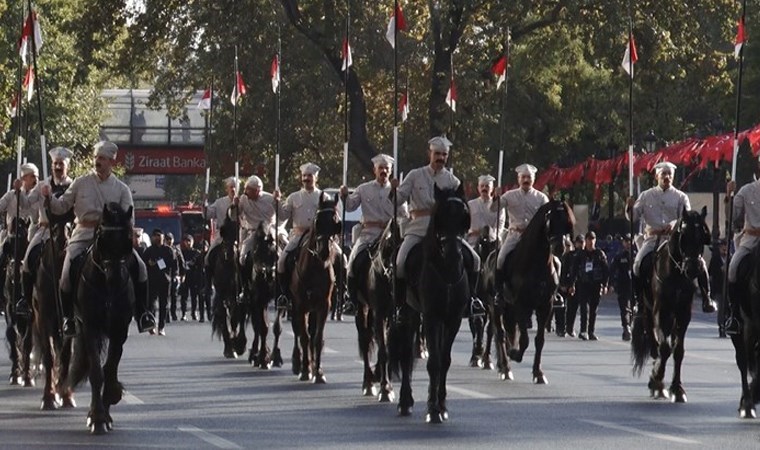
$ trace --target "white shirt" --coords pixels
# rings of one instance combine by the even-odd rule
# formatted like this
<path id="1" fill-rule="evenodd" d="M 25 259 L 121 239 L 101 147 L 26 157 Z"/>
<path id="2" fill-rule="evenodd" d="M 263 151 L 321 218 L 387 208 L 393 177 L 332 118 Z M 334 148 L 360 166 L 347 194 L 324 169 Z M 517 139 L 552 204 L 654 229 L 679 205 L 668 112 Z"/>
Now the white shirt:
<path id="1" fill-rule="evenodd" d="M 12 226 L 13 220 L 16 216 L 17 203 L 16 202 L 16 194 L 15 190 L 11 190 L 0 198 L 0 214 L 5 213 L 6 215 L 6 219 L 7 229 L 10 230 Z M 20 200 L 19 205 L 19 217 L 24 218 L 31 218 L 32 222 L 36 223 L 38 220 L 39 211 L 34 206 L 29 204 L 28 199 L 29 192 L 28 194 L 23 187 L 19 195 Z"/>
<path id="2" fill-rule="evenodd" d="M 490 227 L 490 238 L 494 241 L 497 237 L 497 233 L 503 229 L 506 220 L 504 214 L 490 210 L 494 201 L 490 198 L 484 201 L 481 197 L 469 200 L 468 204 L 470 211 L 471 219 L 470 234 L 479 233 L 486 226 Z M 499 220 L 497 225 L 497 214 Z"/>
<path id="3" fill-rule="evenodd" d="M 734 220 L 743 219 L 744 223 L 743 230 L 752 230 L 750 229 L 760 230 L 760 180 L 742 186 L 734 197 Z"/>
<path id="4" fill-rule="evenodd" d="M 681 215 L 683 210 L 691 210 L 690 201 L 686 194 L 672 186 L 666 190 L 656 186 L 641 193 L 635 203 L 633 209 L 633 222 L 641 218 L 645 224 L 645 232 L 649 234 L 661 231 L 668 225 L 674 225 Z"/>
<path id="5" fill-rule="evenodd" d="M 528 191 L 518 188 L 507 191 L 501 197 L 501 203 L 506 209 L 509 222 L 509 231 L 524 230 L 532 219 L 538 209 L 549 201 L 548 197 L 542 192 L 532 187 Z"/>
<path id="6" fill-rule="evenodd" d="M 359 185 L 346 199 L 346 211 L 354 211 L 361 206 L 362 210 L 362 222 L 367 223 L 371 222 L 386 223 L 392 218 L 394 209 L 393 202 L 390 197 L 391 186 L 389 180 L 384 184 L 380 184 L 376 179 Z"/>
<path id="7" fill-rule="evenodd" d="M 253 230 L 257 229 L 260 223 L 264 223 L 266 231 L 274 224 L 275 216 L 275 208 L 276 204 L 272 194 L 262 191 L 257 199 L 252 199 L 244 194 L 239 197 L 239 209 L 242 227 Z"/>
<path id="8" fill-rule="evenodd" d="M 21 202 L 22 206 L 26 206 L 38 209 L 38 213 L 40 222 L 49 222 L 44 204 L 44 199 L 41 193 L 42 186 L 50 186 L 52 177 L 50 177 L 46 180 L 43 180 L 35 186 L 26 198 Z M 72 184 L 72 179 L 68 176 L 63 180 L 59 180 L 54 183 L 58 186 L 63 186 L 67 187 Z"/>
<path id="9" fill-rule="evenodd" d="M 207 207 L 206 212 L 206 219 L 215 219 L 215 227 L 218 232 L 227 220 L 227 212 L 233 200 L 228 196 L 224 196 L 219 198 L 212 204 Z"/>
<path id="10" fill-rule="evenodd" d="M 311 228 L 315 216 L 319 206 L 319 201 L 322 191 L 316 188 L 310 192 L 302 188 L 301 190 L 291 193 L 280 207 L 280 220 L 286 220 L 291 219 L 292 225 L 291 236 L 300 236 L 307 230 Z"/>
<path id="11" fill-rule="evenodd" d="M 409 202 L 409 209 L 413 220 L 405 227 L 404 235 L 411 234 L 417 236 L 425 236 L 430 220 L 430 212 L 435 205 L 434 186 L 437 185 L 439 189 L 456 189 L 461 181 L 445 168 L 435 173 L 430 165 L 411 170 L 397 189 L 397 198 L 400 203 Z M 426 214 L 415 216 L 415 212 Z"/>

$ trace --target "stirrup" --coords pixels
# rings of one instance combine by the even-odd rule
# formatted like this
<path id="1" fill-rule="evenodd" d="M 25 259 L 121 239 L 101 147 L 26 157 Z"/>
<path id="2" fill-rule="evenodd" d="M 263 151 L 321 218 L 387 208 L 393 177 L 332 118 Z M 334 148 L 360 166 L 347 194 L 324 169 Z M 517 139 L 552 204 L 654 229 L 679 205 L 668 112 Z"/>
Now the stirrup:
<path id="1" fill-rule="evenodd" d="M 21 298 L 16 304 L 15 308 L 15 312 L 16 316 L 27 317 L 31 317 L 31 311 L 28 303 L 25 298 Z"/>
<path id="2" fill-rule="evenodd" d="M 68 318 L 64 317 L 62 326 L 62 330 L 63 336 L 68 338 L 75 337 L 77 334 L 76 318 Z"/>
<path id="3" fill-rule="evenodd" d="M 276 299 L 276 306 L 278 310 L 286 310 L 290 309 L 290 300 L 286 295 L 282 294 Z"/>
<path id="4" fill-rule="evenodd" d="M 138 329 L 139 333 L 143 333 L 155 329 L 156 325 L 155 318 L 153 314 L 147 311 L 143 313 L 138 322 Z"/>
<path id="5" fill-rule="evenodd" d="M 556 309 L 560 309 L 565 308 L 565 300 L 563 296 L 558 293 L 556 293 L 553 298 L 553 308 Z"/>
<path id="6" fill-rule="evenodd" d="M 486 314 L 486 310 L 484 305 L 481 300 L 477 297 L 473 296 L 470 302 L 470 318 L 481 317 Z"/>
<path id="7" fill-rule="evenodd" d="M 738 319 L 734 315 L 730 315 L 726 319 L 724 325 L 724 330 L 727 335 L 733 336 L 737 336 L 741 334 L 741 325 Z"/>

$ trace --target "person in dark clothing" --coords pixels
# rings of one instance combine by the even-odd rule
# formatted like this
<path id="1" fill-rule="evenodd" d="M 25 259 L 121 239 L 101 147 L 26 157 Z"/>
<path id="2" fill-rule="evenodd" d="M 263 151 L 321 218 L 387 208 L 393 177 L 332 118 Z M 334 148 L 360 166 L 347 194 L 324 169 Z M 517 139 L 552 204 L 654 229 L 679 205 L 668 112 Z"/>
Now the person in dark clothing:
<path id="1" fill-rule="evenodd" d="M 626 234 L 622 239 L 622 248 L 613 259 L 610 265 L 610 284 L 613 286 L 617 296 L 621 320 L 622 331 L 622 341 L 631 341 L 631 323 L 633 311 L 631 276 L 632 259 L 630 250 L 632 245 L 630 235 Z M 633 257 L 635 257 L 635 247 L 633 250 Z"/>
<path id="2" fill-rule="evenodd" d="M 185 275 L 185 267 L 182 253 L 179 248 L 174 246 L 174 236 L 171 232 L 165 234 L 165 245 L 171 249 L 174 254 L 174 258 L 177 264 L 177 269 L 176 273 L 172 278 L 170 288 L 170 317 L 172 321 L 177 321 L 177 313 L 176 315 L 177 305 L 178 289 L 180 282 L 180 278 Z M 183 320 L 188 320 L 185 316 Z"/>
<path id="3" fill-rule="evenodd" d="M 709 279 L 712 292 L 718 305 L 717 318 L 719 333 L 719 337 L 723 338 L 727 337 L 725 327 L 726 311 L 723 294 L 725 271 L 724 273 L 727 256 L 727 245 L 725 239 L 720 239 L 717 246 L 718 251 L 713 251 L 708 268 Z"/>
<path id="4" fill-rule="evenodd" d="M 198 320 L 198 301 L 203 285 L 203 276 L 202 272 L 203 260 L 201 252 L 193 247 L 194 240 L 192 235 L 186 234 L 180 244 L 183 258 L 184 270 L 184 280 L 181 285 L 180 289 L 182 320 L 187 320 L 187 301 L 189 296 L 191 305 L 191 317 L 193 321 Z"/>
<path id="5" fill-rule="evenodd" d="M 564 241 L 564 252 L 561 258 L 562 267 L 560 277 L 560 284 L 558 288 L 558 293 L 564 300 L 564 307 L 554 307 L 555 331 L 558 337 L 564 337 L 566 334 L 566 310 L 567 300 L 570 295 L 568 290 L 569 284 L 566 282 L 570 280 L 569 272 L 572 267 L 570 262 L 571 254 L 574 250 L 573 243 L 569 236 L 565 236 Z"/>
<path id="6" fill-rule="evenodd" d="M 165 337 L 165 327 L 168 308 L 168 299 L 171 279 L 176 275 L 177 271 L 176 259 L 172 250 L 164 244 L 164 235 L 160 229 L 157 229 L 152 232 L 151 239 L 152 245 L 145 250 L 143 257 L 147 268 L 148 276 L 149 295 L 150 303 L 155 305 L 156 300 L 158 301 L 159 313 L 158 334 Z M 155 335 L 155 329 L 150 333 Z"/>
<path id="7" fill-rule="evenodd" d="M 562 260 L 561 289 L 563 286 L 567 294 L 566 300 L 565 327 L 566 335 L 570 337 L 576 337 L 574 326 L 575 318 L 577 314 L 579 304 L 574 285 L 576 266 L 576 260 L 583 248 L 585 238 L 581 235 L 577 235 L 574 241 L 574 249 L 564 254 Z"/>
<path id="8" fill-rule="evenodd" d="M 609 276 L 609 268 L 606 256 L 601 249 L 596 248 L 596 234 L 590 230 L 585 237 L 584 247 L 576 259 L 575 272 L 575 283 L 577 300 L 581 310 L 580 324 L 581 330 L 579 339 L 597 341 L 595 330 L 596 317 L 601 295 L 606 292 Z"/>

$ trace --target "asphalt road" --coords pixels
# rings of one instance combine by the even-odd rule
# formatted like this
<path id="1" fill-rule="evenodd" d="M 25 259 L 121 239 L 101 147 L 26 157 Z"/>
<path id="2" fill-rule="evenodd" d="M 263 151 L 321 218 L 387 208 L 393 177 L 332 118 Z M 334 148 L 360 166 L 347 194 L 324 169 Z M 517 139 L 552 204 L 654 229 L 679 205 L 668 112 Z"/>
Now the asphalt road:
<path id="1" fill-rule="evenodd" d="M 221 343 L 211 338 L 209 323 L 179 322 L 168 325 L 166 337 L 130 334 L 119 376 L 129 392 L 121 403 L 112 408 L 115 429 L 106 436 L 89 436 L 84 424 L 90 398 L 88 385 L 79 387 L 76 410 L 39 411 L 41 387 L 25 388 L 0 385 L 0 448 L 75 447 L 121 448 L 136 447 L 179 448 L 468 448 L 573 448 L 596 449 L 627 448 L 760 448 L 760 420 L 739 420 L 737 414 L 740 386 L 730 341 L 718 338 L 714 316 L 696 312 L 687 336 L 683 379 L 689 402 L 683 405 L 649 398 L 646 376 L 632 377 L 628 344 L 621 341 L 615 302 L 610 296 L 603 300 L 597 330 L 600 340 L 594 343 L 550 335 L 545 347 L 543 368 L 550 384 L 539 386 L 531 384 L 532 341 L 523 364 L 513 364 L 515 381 L 499 381 L 495 372 L 467 367 L 471 345 L 469 330 L 465 321 L 455 345 L 449 383 L 450 421 L 438 426 L 423 423 L 428 377 L 422 362 L 417 365 L 413 387 L 417 403 L 412 417 L 398 418 L 395 407 L 361 395 L 361 371 L 352 316 L 346 322 L 328 322 L 324 365 L 328 385 L 299 382 L 291 372 L 289 362 L 282 368 L 267 371 L 251 368 L 244 359 L 223 359 Z M 289 358 L 293 340 L 291 332 L 286 334 L 284 349 Z M 0 375 L 9 373 L 7 358 L 0 361 Z M 669 367 L 666 376 L 668 382 L 673 370 Z"/>

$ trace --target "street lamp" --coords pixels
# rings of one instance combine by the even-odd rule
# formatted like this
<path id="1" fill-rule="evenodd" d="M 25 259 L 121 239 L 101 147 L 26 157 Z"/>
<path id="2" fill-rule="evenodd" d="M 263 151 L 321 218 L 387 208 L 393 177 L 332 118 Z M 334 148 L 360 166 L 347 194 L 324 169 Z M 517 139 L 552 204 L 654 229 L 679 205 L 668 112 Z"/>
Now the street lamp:
<path id="1" fill-rule="evenodd" d="M 650 130 L 643 138 L 644 147 L 647 153 L 652 153 L 656 150 L 657 144 L 657 138 L 653 131 L 654 130 Z"/>

